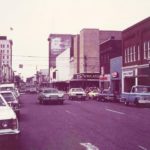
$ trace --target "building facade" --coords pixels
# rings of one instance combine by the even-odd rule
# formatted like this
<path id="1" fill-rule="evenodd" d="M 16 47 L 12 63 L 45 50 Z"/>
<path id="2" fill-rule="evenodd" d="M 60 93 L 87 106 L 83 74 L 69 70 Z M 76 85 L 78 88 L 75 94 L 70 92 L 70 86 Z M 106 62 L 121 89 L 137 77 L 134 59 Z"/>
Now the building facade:
<path id="1" fill-rule="evenodd" d="M 0 63 L 0 81 L 3 82 L 11 82 L 13 81 L 12 77 L 13 79 L 12 63 L 12 44 L 13 46 L 12 40 L 8 40 L 6 36 L 0 36 L 0 58 L 1 56 Z"/>
<path id="2" fill-rule="evenodd" d="M 103 89 L 109 89 L 113 92 L 115 91 L 120 93 L 121 83 L 121 75 L 120 71 L 122 67 L 122 59 L 120 58 L 122 54 L 121 55 L 122 46 L 122 42 L 120 38 L 120 40 L 116 40 L 113 35 L 111 38 L 106 41 L 100 44 L 99 52 L 100 51 L 99 55 L 100 61 L 100 88 Z"/>
<path id="3" fill-rule="evenodd" d="M 150 85 L 150 17 L 147 18 L 126 29 L 122 32 L 122 42 L 123 40 L 122 47 L 123 60 L 122 77 L 122 92 L 130 91 L 131 87 L 134 85 Z"/>

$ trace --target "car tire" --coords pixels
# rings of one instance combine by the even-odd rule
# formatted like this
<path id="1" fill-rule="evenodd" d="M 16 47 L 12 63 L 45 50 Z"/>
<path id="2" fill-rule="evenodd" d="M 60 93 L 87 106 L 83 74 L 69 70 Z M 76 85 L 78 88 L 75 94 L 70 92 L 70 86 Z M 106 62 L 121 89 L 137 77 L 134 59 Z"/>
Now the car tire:
<path id="1" fill-rule="evenodd" d="M 136 107 L 139 107 L 139 103 L 137 99 L 135 99 L 134 103 Z"/>
<path id="2" fill-rule="evenodd" d="M 127 106 L 129 106 L 129 102 L 126 100 L 124 100 L 124 104 Z"/>

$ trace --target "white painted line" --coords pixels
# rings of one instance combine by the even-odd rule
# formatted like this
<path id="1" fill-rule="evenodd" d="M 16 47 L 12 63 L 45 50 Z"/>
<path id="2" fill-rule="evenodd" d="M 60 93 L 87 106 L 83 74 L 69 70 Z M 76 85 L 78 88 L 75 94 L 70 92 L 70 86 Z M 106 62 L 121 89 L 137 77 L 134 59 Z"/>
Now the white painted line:
<path id="1" fill-rule="evenodd" d="M 68 110 L 65 110 L 65 112 L 74 116 L 75 116 L 77 115 L 73 113 Z"/>
<path id="2" fill-rule="evenodd" d="M 70 114 L 72 113 L 68 110 L 64 111 Z"/>
<path id="3" fill-rule="evenodd" d="M 111 112 L 116 113 L 123 115 L 125 115 L 125 113 L 114 110 L 108 109 L 104 109 Z"/>
<path id="4" fill-rule="evenodd" d="M 80 104 L 82 102 L 74 101 L 74 103 L 76 103 Z"/>
<path id="5" fill-rule="evenodd" d="M 138 147 L 143 150 L 148 150 L 148 149 L 140 145 Z"/>
<path id="6" fill-rule="evenodd" d="M 99 150 L 99 148 L 94 145 L 93 145 L 90 143 L 81 143 L 79 144 L 87 148 L 85 149 L 87 150 Z"/>

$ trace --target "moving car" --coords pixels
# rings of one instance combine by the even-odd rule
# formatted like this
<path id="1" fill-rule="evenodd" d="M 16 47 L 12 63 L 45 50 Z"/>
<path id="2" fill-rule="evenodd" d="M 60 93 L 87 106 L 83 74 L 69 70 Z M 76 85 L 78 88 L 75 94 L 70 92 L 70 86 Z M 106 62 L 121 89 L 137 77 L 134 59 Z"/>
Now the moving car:
<path id="1" fill-rule="evenodd" d="M 150 105 L 150 86 L 140 85 L 136 86 L 134 86 L 132 87 L 130 92 L 128 93 L 129 92 L 122 93 L 121 100 L 124 101 L 125 105 L 129 105 L 130 103 L 134 104 L 138 106 L 140 104 L 147 104 L 149 103 Z"/>
<path id="2" fill-rule="evenodd" d="M 0 140 L 6 137 L 15 138 L 19 135 L 20 132 L 18 122 L 16 115 L 12 109 L 7 103 L 4 99 L 0 93 Z"/>
<path id="3" fill-rule="evenodd" d="M 12 107 L 12 108 L 17 115 L 18 117 L 20 114 L 20 105 L 17 99 L 12 91 L 0 91 L 0 93 L 3 97 L 10 107 Z"/>
<path id="4" fill-rule="evenodd" d="M 50 102 L 56 102 L 60 104 L 63 104 L 65 99 L 64 97 L 64 93 L 55 88 L 45 88 L 41 89 L 41 90 L 38 94 L 38 101 L 41 105 L 42 104 Z"/>
<path id="5" fill-rule="evenodd" d="M 83 88 L 71 88 L 68 93 L 69 99 L 72 100 L 80 100 L 78 99 L 82 100 L 86 100 L 87 95 Z"/>

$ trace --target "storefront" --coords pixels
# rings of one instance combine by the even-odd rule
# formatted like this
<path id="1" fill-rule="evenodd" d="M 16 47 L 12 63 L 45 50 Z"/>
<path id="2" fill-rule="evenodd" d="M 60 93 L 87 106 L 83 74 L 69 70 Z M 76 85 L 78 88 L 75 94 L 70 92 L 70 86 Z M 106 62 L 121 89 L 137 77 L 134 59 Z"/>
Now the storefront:
<path id="1" fill-rule="evenodd" d="M 128 92 L 130 91 L 132 86 L 135 85 L 150 85 L 150 69 L 148 65 L 142 65 L 140 66 L 136 66 L 132 68 L 131 67 L 129 68 L 123 68 L 122 75 L 122 92 Z"/>
<path id="2" fill-rule="evenodd" d="M 77 87 L 81 87 L 85 89 L 88 87 L 99 87 L 99 78 L 100 74 L 98 73 L 81 73 L 77 74 L 74 74 L 73 79 L 71 79 L 69 84 L 69 88 Z"/>

